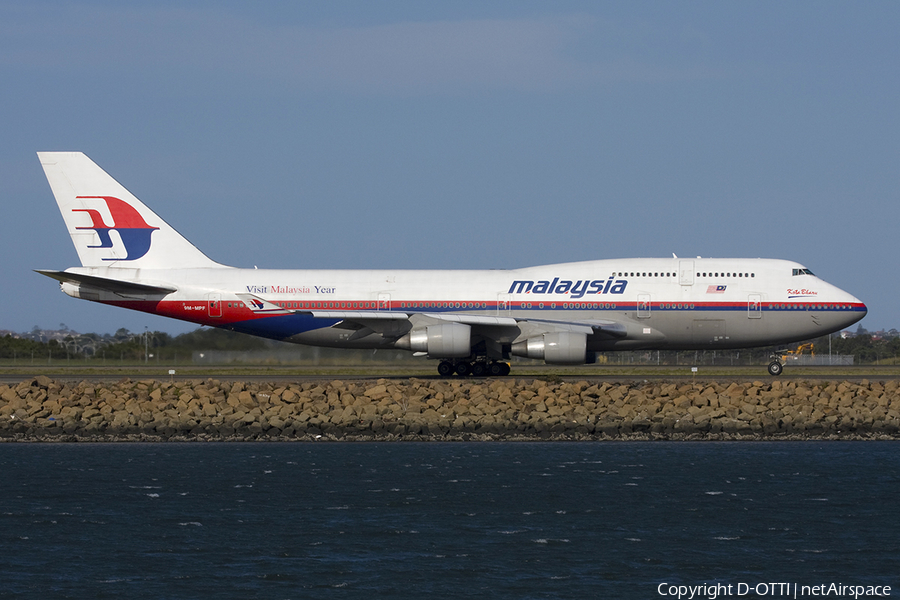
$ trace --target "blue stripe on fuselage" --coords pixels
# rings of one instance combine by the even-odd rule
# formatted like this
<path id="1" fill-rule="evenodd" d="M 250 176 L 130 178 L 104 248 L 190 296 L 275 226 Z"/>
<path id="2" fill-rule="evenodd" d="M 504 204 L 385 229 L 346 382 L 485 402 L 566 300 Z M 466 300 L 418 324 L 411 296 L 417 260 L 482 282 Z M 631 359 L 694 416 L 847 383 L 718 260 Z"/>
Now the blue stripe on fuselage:
<path id="1" fill-rule="evenodd" d="M 283 340 L 294 335 L 318 329 L 328 328 L 340 322 L 340 319 L 329 319 L 317 318 L 307 313 L 293 313 L 282 315 L 274 315 L 232 323 L 227 326 L 235 331 L 272 339 Z"/>

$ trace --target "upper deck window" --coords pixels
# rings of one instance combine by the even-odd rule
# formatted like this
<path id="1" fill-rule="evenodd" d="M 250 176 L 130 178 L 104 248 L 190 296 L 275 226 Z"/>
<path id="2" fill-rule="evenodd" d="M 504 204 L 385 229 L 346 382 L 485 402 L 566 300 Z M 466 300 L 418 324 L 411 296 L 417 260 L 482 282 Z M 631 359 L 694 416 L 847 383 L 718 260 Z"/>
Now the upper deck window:
<path id="1" fill-rule="evenodd" d="M 809 269 L 803 268 L 799 269 L 795 268 L 793 271 L 792 275 L 794 276 L 803 275 L 809 275 L 814 276 L 814 275 Z"/>

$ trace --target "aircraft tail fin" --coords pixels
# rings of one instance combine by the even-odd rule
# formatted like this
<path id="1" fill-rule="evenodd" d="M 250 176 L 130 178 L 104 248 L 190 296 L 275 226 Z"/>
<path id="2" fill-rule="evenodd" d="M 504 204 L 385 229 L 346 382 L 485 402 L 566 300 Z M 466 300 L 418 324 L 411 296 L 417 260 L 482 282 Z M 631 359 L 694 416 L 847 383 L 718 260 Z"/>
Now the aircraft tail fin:
<path id="1" fill-rule="evenodd" d="M 171 268 L 224 267 L 210 259 L 84 154 L 79 152 L 39 152 L 38 155 L 82 265 L 86 267 Z"/>

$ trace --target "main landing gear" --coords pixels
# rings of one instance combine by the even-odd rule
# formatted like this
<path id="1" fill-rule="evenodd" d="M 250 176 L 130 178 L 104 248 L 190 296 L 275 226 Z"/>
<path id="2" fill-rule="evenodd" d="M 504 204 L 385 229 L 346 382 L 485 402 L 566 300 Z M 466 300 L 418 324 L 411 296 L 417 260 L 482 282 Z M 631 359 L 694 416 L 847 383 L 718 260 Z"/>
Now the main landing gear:
<path id="1" fill-rule="evenodd" d="M 439 363 L 438 368 L 439 375 L 443 377 L 448 377 L 456 374 L 462 377 L 469 376 L 481 377 L 488 376 L 505 376 L 510 374 L 510 364 L 503 362 L 487 362 L 483 360 L 477 360 L 473 362 L 465 361 L 454 361 L 444 360 Z"/>

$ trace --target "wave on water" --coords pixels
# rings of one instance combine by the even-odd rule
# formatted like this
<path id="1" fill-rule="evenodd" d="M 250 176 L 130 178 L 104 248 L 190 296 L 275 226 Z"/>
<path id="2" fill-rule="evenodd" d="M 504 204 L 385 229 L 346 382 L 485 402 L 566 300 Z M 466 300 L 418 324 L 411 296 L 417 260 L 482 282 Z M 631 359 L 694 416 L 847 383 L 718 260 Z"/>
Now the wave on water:
<path id="1" fill-rule="evenodd" d="M 660 583 L 681 578 L 695 583 L 745 567 L 762 581 L 806 577 L 814 563 L 844 578 L 887 577 L 896 572 L 900 520 L 895 518 L 896 497 L 900 497 L 900 445 L 865 443 L 591 443 L 551 444 L 437 443 L 331 444 L 150 444 L 116 445 L 0 444 L 0 520 L 0 573 L 5 574 L 0 596 L 71 597 L 288 597 L 331 586 L 336 597 L 529 598 L 648 598 Z M 578 464 L 604 465 L 577 472 Z M 77 466 L 70 474 L 58 465 Z"/>

